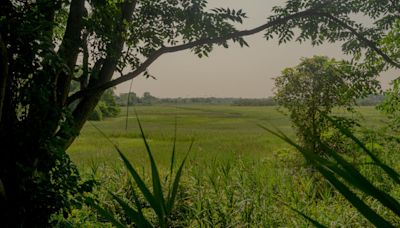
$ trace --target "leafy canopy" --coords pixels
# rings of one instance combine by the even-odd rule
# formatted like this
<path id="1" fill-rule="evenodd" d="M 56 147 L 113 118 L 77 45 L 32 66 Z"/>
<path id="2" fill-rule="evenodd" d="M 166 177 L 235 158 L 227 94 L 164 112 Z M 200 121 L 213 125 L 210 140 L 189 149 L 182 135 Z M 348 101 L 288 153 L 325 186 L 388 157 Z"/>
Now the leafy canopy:
<path id="1" fill-rule="evenodd" d="M 332 112 L 333 107 L 345 107 L 349 110 L 352 110 L 352 106 L 354 105 L 359 93 L 354 85 L 358 78 L 353 72 L 352 66 L 348 63 L 344 61 L 337 61 L 327 57 L 315 56 L 312 58 L 303 58 L 300 64 L 295 67 L 283 69 L 281 76 L 275 78 L 275 98 L 278 104 L 288 109 L 291 120 L 297 132 L 298 137 L 305 147 L 313 151 L 319 151 L 316 141 L 322 140 L 323 134 L 327 132 L 330 128 L 330 123 L 325 117 Z M 344 123 L 348 124 L 352 122 L 343 119 Z"/>

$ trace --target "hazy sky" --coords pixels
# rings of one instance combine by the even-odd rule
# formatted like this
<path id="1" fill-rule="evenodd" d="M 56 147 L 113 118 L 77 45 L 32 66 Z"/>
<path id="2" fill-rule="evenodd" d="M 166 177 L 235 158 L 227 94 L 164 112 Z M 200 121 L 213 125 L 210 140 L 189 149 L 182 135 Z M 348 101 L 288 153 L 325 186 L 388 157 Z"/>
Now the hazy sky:
<path id="1" fill-rule="evenodd" d="M 146 91 L 157 97 L 237 97 L 256 98 L 267 97 L 273 95 L 273 77 L 279 76 L 282 69 L 298 65 L 300 57 L 311 57 L 315 55 L 324 55 L 338 59 L 350 58 L 343 55 L 339 44 L 325 44 L 316 48 L 306 43 L 301 44 L 293 42 L 279 45 L 276 40 L 266 41 L 260 33 L 246 38 L 251 48 L 241 48 L 236 44 L 227 49 L 216 47 L 208 58 L 199 58 L 188 51 L 164 55 L 149 67 L 149 71 L 158 80 L 148 79 L 140 76 L 133 81 L 132 91 L 141 96 Z M 209 0 L 209 7 L 221 6 L 236 9 L 242 9 L 246 12 L 248 17 L 243 24 L 237 27 L 242 29 L 255 27 L 266 22 L 266 17 L 270 15 L 271 8 L 275 5 L 282 4 L 283 0 Z M 400 72 L 391 71 L 384 73 L 381 77 L 382 84 L 385 88 L 389 81 L 400 74 Z M 129 81 L 117 87 L 117 93 L 129 92 Z"/>

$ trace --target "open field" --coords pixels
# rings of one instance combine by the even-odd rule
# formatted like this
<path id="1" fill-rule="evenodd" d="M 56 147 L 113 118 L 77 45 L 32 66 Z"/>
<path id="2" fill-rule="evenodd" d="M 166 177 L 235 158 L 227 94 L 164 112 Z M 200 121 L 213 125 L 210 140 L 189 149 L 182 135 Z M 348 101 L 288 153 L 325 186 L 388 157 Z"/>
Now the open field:
<path id="1" fill-rule="evenodd" d="M 258 124 L 271 128 L 276 127 L 291 137 L 295 136 L 287 116 L 278 111 L 275 107 L 242 107 L 211 105 L 186 105 L 184 106 L 138 106 L 137 112 L 161 172 L 165 175 L 168 171 L 176 119 L 177 125 L 177 145 L 178 161 L 183 157 L 193 137 L 195 142 L 186 165 L 183 178 L 182 189 L 175 217 L 177 226 L 206 227 L 264 227 L 277 226 L 298 227 L 310 225 L 286 205 L 300 210 L 328 226 L 346 226 L 365 227 L 371 225 L 319 175 L 310 175 L 310 170 L 305 166 L 301 156 L 280 140 L 260 128 Z M 97 195 L 114 211 L 118 211 L 106 193 L 105 188 L 123 196 L 128 194 L 126 189 L 127 177 L 122 164 L 113 146 L 88 122 L 81 134 L 68 151 L 72 159 L 77 165 L 83 176 L 93 174 L 103 183 L 98 189 Z M 112 142 L 116 143 L 137 168 L 142 171 L 143 176 L 148 176 L 148 160 L 133 111 L 129 109 L 128 129 L 125 131 L 126 121 L 125 116 L 92 123 L 102 130 Z M 361 107 L 357 109 L 363 117 L 362 126 L 376 129 L 383 125 L 384 117 L 372 107 Z M 76 225 L 85 225 L 92 226 L 97 220 L 89 218 L 95 214 L 82 211 L 74 211 L 71 222 Z M 399 198 L 400 190 L 386 186 L 388 191 Z M 365 200 L 380 212 L 384 209 L 374 201 Z M 367 168 L 365 172 L 371 173 L 372 179 L 379 173 L 375 169 Z M 395 216 L 383 211 L 390 220 L 396 220 Z M 343 112 L 336 110 L 338 116 Z"/>
<path id="2" fill-rule="evenodd" d="M 187 105 L 183 106 L 140 106 L 136 108 L 139 117 L 159 163 L 163 166 L 168 160 L 174 134 L 175 119 L 177 124 L 177 141 L 178 151 L 185 152 L 192 139 L 196 140 L 191 155 L 192 159 L 208 162 L 212 159 L 225 160 L 233 159 L 239 156 L 246 159 L 262 160 L 271 156 L 273 152 L 287 148 L 287 145 L 258 126 L 260 124 L 272 129 L 277 128 L 291 137 L 295 137 L 289 119 L 275 107 L 243 107 L 212 105 Z M 141 164 L 148 159 L 144 155 L 144 149 L 133 108 L 129 110 L 128 127 L 126 131 L 126 109 L 122 108 L 121 116 L 100 122 L 91 122 L 106 134 L 134 163 Z M 112 163 L 117 161 L 117 155 L 112 145 L 88 122 L 80 135 L 69 150 L 70 155 L 79 168 L 84 168 L 91 161 Z M 364 117 L 363 126 L 374 128 L 382 126 L 383 116 L 374 107 L 361 107 L 357 110 Z M 342 114 L 341 110 L 337 111 L 338 115 Z"/>

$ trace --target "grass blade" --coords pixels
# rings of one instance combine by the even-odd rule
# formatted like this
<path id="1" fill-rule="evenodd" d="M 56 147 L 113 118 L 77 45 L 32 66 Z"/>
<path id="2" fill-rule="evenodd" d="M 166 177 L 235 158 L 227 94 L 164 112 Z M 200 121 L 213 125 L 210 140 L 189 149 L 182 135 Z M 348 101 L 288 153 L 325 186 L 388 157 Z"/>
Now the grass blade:
<path id="1" fill-rule="evenodd" d="M 91 207 L 95 209 L 99 214 L 110 222 L 115 226 L 118 228 L 125 228 L 125 226 L 115 218 L 114 217 L 111 213 L 106 210 L 98 205 L 93 199 L 88 197 L 85 202 Z"/>
<path id="2" fill-rule="evenodd" d="M 170 165 L 170 177 L 172 177 L 173 170 L 175 158 L 176 145 L 177 131 L 177 121 L 175 117 L 174 133 L 173 145 L 171 158 Z"/>
<path id="3" fill-rule="evenodd" d="M 370 196 L 376 199 L 400 217 L 400 205 L 398 201 L 388 194 L 382 191 L 377 188 L 370 182 L 356 169 L 348 162 L 338 154 L 326 145 L 322 143 L 323 149 L 327 152 L 336 160 L 338 164 L 343 167 L 344 172 L 336 171 L 335 169 L 335 173 L 344 178 L 347 182 L 365 193 Z"/>
<path id="4" fill-rule="evenodd" d="M 175 116 L 174 136 L 173 143 L 173 145 L 171 157 L 170 164 L 170 168 L 168 188 L 169 189 L 167 197 L 167 199 L 170 199 L 171 197 L 171 191 L 170 191 L 172 184 L 173 181 L 172 178 L 173 171 L 175 159 L 176 144 L 177 126 L 177 120 Z M 168 211 L 168 206 L 166 206 L 166 211 Z M 168 212 L 167 213 L 168 215 Z"/>
<path id="5" fill-rule="evenodd" d="M 344 184 L 336 178 L 332 172 L 327 170 L 327 169 L 319 165 L 315 166 L 321 174 L 348 200 L 361 214 L 373 224 L 378 227 L 395 227 L 392 225 L 382 217 L 379 215 L 374 211 L 367 205 L 354 193 Z"/>
<path id="6" fill-rule="evenodd" d="M 259 126 L 264 129 L 287 142 L 298 149 L 304 155 L 307 160 L 314 160 L 324 166 L 328 168 L 336 174 L 340 176 L 346 180 L 346 182 L 352 185 L 365 193 L 370 196 L 376 199 L 400 217 L 400 205 L 398 201 L 388 194 L 380 190 L 374 186 L 349 163 L 338 154 L 323 143 L 320 143 L 327 154 L 331 155 L 342 168 L 343 169 L 338 168 L 337 165 L 332 163 L 325 159 L 320 156 L 310 152 L 305 151 L 305 149 L 296 144 L 281 132 L 277 134 L 262 126 Z"/>
<path id="7" fill-rule="evenodd" d="M 319 228 L 325 228 L 327 227 L 323 225 L 317 221 L 308 216 L 302 212 L 292 207 L 288 207 L 292 210 L 304 218 L 316 227 Z"/>
<path id="8" fill-rule="evenodd" d="M 175 201 L 178 189 L 181 176 L 183 168 L 184 165 L 192 148 L 194 141 L 195 140 L 192 140 L 187 153 L 182 162 L 175 176 L 173 183 L 172 188 L 170 188 L 169 198 L 168 199 L 166 208 L 168 215 L 172 211 Z"/>
<path id="9" fill-rule="evenodd" d="M 339 124 L 333 119 L 326 115 L 324 116 L 338 129 L 346 136 L 353 140 L 373 161 L 387 173 L 387 175 L 399 185 L 400 185 L 400 174 L 398 173 L 393 169 L 387 165 L 385 164 L 367 148 L 366 147 L 349 129 L 345 128 Z"/>
<path id="10" fill-rule="evenodd" d="M 166 219 L 166 214 L 165 201 L 162 190 L 160 176 L 154 159 L 152 155 L 150 147 L 147 141 L 142 127 L 138 117 L 137 113 L 135 112 L 138 122 L 138 123 L 142 138 L 144 142 L 148 156 L 149 156 L 151 167 L 152 176 L 153 190 L 154 197 L 159 206 L 155 208 L 156 212 L 160 219 L 161 226 L 165 226 L 164 222 Z"/>
<path id="11" fill-rule="evenodd" d="M 140 190 L 153 209 L 155 209 L 156 213 L 158 211 L 160 211 L 160 204 L 152 194 L 136 171 L 128 160 L 121 151 L 117 148 L 117 150 L 123 161 L 126 167 L 135 181 Z"/>
<path id="12" fill-rule="evenodd" d="M 121 206 L 127 216 L 140 228 L 148 228 L 153 227 L 147 220 L 143 215 L 142 213 L 137 211 L 134 209 L 120 198 L 114 194 L 110 192 L 108 193 L 112 195 L 112 196 Z"/>
<path id="13" fill-rule="evenodd" d="M 289 208 L 293 211 L 295 212 L 310 222 L 316 227 L 319 228 L 325 228 L 326 226 L 313 219 L 302 212 L 298 210 L 297 209 L 292 207 L 287 203 L 283 201 L 278 198 L 276 198 L 274 199 L 280 202 L 284 205 Z"/>
<path id="14" fill-rule="evenodd" d="M 378 227 L 394 227 L 389 222 L 379 215 L 374 211 L 367 205 L 354 193 L 344 184 L 337 178 L 335 176 L 334 172 L 330 171 L 328 167 L 333 168 L 332 163 L 328 161 L 320 156 L 305 149 L 300 146 L 287 137 L 287 136 L 280 131 L 276 132 L 270 130 L 260 125 L 259 126 L 267 131 L 272 134 L 285 141 L 296 148 L 332 185 L 347 199 L 359 212 L 373 224 Z"/>
<path id="15" fill-rule="evenodd" d="M 130 184 L 130 188 L 132 192 L 132 196 L 134 200 L 134 202 L 136 206 L 139 213 L 143 215 L 142 211 L 142 207 L 138 196 L 137 197 L 136 191 L 133 186 L 134 185 Z"/>

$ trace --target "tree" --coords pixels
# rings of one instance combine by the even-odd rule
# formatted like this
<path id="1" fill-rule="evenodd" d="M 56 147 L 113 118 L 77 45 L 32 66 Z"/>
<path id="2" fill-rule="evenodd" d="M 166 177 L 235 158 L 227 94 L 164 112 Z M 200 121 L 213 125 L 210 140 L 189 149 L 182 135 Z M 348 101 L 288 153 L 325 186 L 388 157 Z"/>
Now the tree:
<path id="1" fill-rule="evenodd" d="M 115 117 L 119 115 L 120 111 L 120 109 L 116 102 L 115 97 L 114 90 L 112 89 L 107 89 L 103 94 L 98 105 L 100 108 L 104 117 Z"/>
<path id="2" fill-rule="evenodd" d="M 296 130 L 298 138 L 304 147 L 311 151 L 316 152 L 321 151 L 318 142 L 324 141 L 323 136 L 331 129 L 330 122 L 326 118 L 332 111 L 333 107 L 344 107 L 351 110 L 356 101 L 358 92 L 357 93 L 356 81 L 359 77 L 354 77 L 352 67 L 344 61 L 338 61 L 325 57 L 315 56 L 312 58 L 303 58 L 300 64 L 295 67 L 283 69 L 281 76 L 275 78 L 275 98 L 278 104 L 288 109 L 290 114 L 290 118 Z M 352 123 L 347 120 L 346 123 Z"/>
<path id="3" fill-rule="evenodd" d="M 4 0 L 0 6 L 0 142 L 2 149 L 0 156 L 0 181 L 1 221 L 6 226 L 19 226 L 28 225 L 46 226 L 50 214 L 69 207 L 72 202 L 69 196 L 76 195 L 87 189 L 87 185 L 82 185 L 78 174 L 65 151 L 71 144 L 96 106 L 105 90 L 145 73 L 147 68 L 163 54 L 189 49 L 200 57 L 208 55 L 215 45 L 227 47 L 229 39 L 243 46 L 248 45 L 241 37 L 264 31 L 267 37 L 276 32 L 283 42 L 293 37 L 293 29 L 298 26 L 302 32 L 298 40 L 310 39 L 317 44 L 322 38 L 330 40 L 350 40 L 346 50 L 369 50 L 374 51 L 392 65 L 399 66 L 396 62 L 388 60 L 375 41 L 385 35 L 384 31 L 392 25 L 392 18 L 396 17 L 399 7 L 398 1 L 387 1 L 335 0 L 292 0 L 283 8 L 274 8 L 275 15 L 269 17 L 265 24 L 250 30 L 237 31 L 233 24 L 242 22 L 246 15 L 241 10 L 221 9 L 206 10 L 206 0 L 70 0 Z M 367 30 L 350 21 L 347 14 L 364 13 L 377 22 L 378 28 Z M 72 81 L 79 82 L 79 91 L 70 95 Z M 120 73 L 120 77 L 113 78 L 114 73 Z"/>
<path id="4" fill-rule="evenodd" d="M 124 93 L 120 94 L 119 98 L 117 103 L 120 105 L 124 106 L 128 105 L 129 106 L 136 104 L 138 102 L 138 98 L 136 94 L 137 93 L 131 92 L 127 93 Z M 128 100 L 129 98 L 129 102 Z"/>
<path id="5" fill-rule="evenodd" d="M 150 94 L 150 92 L 144 92 L 143 96 L 140 100 L 140 103 L 143 104 L 149 105 L 155 103 L 158 99 Z"/>
<path id="6" fill-rule="evenodd" d="M 95 109 L 94 108 L 93 112 L 89 115 L 88 120 L 102 121 L 103 117 L 114 117 L 118 116 L 121 110 L 120 109 L 115 99 L 115 95 L 113 89 L 114 88 L 110 89 L 107 89 L 103 94 Z"/>
<path id="7" fill-rule="evenodd" d="M 113 87 L 104 84 L 113 80 L 114 72 L 120 72 L 129 67 L 138 75 L 144 72 L 150 63 L 163 53 L 192 48 L 199 55 L 206 55 L 212 48 L 211 44 L 193 42 L 205 38 L 219 37 L 235 32 L 232 22 L 240 22 L 245 15 L 242 11 L 218 9 L 212 12 L 205 12 L 205 1 L 145 1 L 127 0 L 121 1 L 85 0 L 40 0 L 36 1 L 14 0 L 5 0 L 0 7 L 0 42 L 1 54 L 0 111 L 0 140 L 2 147 L 0 162 L 0 182 L 4 190 L 1 195 L 1 221 L 7 227 L 17 227 L 27 225 L 46 226 L 50 215 L 63 209 L 68 209 L 74 201 L 71 197 L 89 189 L 87 185 L 82 185 L 77 171 L 65 151 L 73 141 L 101 98 L 104 90 Z M 79 92 L 70 96 L 71 84 L 75 81 L 79 83 Z M 246 44 L 241 38 L 231 37 L 242 45 Z M 220 41 L 220 45 L 226 45 L 226 38 Z M 175 45 L 172 50 L 165 45 Z M 139 60 L 148 58 L 142 64 Z M 100 86 L 101 89 L 89 90 Z"/>
<path id="8" fill-rule="evenodd" d="M 398 132 L 400 128 L 400 77 L 397 77 L 392 83 L 392 88 L 385 92 L 385 101 L 377 107 L 388 115 L 391 120 L 390 127 L 397 132 Z M 394 27 L 388 34 L 381 42 L 383 48 L 390 56 L 393 59 L 400 60 L 400 19 L 398 19 Z M 380 58 L 376 56 L 372 55 L 369 59 L 369 65 L 377 65 L 383 68 L 388 68 L 387 63 Z"/>

